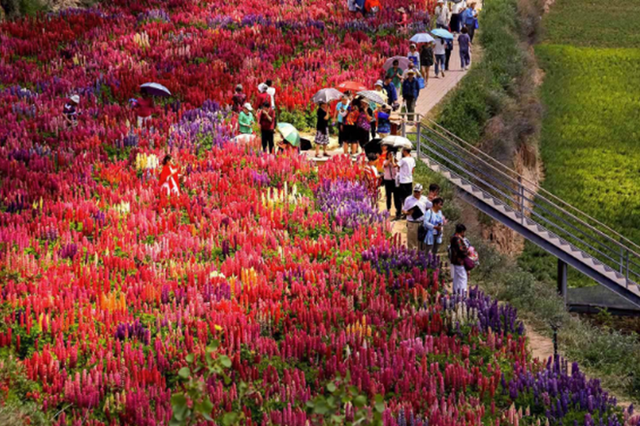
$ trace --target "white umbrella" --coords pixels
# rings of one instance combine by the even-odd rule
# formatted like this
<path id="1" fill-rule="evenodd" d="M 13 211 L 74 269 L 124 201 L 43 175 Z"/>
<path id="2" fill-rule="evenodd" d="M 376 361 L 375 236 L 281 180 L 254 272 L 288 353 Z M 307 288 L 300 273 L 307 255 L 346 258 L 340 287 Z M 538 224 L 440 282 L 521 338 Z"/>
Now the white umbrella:
<path id="1" fill-rule="evenodd" d="M 418 33 L 413 36 L 410 40 L 411 42 L 418 43 L 426 43 L 435 41 L 435 40 L 432 36 L 427 33 Z"/>
<path id="2" fill-rule="evenodd" d="M 319 90 L 312 98 L 313 103 L 328 103 L 334 100 L 342 99 L 343 94 L 336 89 L 332 88 L 326 88 Z"/>
<path id="3" fill-rule="evenodd" d="M 373 102 L 381 105 L 385 103 L 384 99 L 381 96 L 379 92 L 368 90 L 367 91 L 363 91 L 357 92 L 357 95 L 361 96 L 366 99 Z"/>
<path id="4" fill-rule="evenodd" d="M 395 148 L 405 148 L 412 149 L 413 145 L 411 141 L 404 137 L 391 135 L 386 137 L 382 141 L 382 145 L 391 146 Z"/>

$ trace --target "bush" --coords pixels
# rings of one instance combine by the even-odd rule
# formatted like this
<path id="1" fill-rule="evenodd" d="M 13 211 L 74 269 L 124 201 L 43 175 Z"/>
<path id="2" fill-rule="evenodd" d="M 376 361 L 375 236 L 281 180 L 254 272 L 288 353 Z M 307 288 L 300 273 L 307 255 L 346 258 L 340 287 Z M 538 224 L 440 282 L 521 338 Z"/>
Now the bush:
<path id="1" fill-rule="evenodd" d="M 39 0 L 0 0 L 0 5 L 4 10 L 7 18 L 12 19 L 22 16 L 29 15 L 34 15 L 38 12 L 44 10 L 44 4 Z"/>

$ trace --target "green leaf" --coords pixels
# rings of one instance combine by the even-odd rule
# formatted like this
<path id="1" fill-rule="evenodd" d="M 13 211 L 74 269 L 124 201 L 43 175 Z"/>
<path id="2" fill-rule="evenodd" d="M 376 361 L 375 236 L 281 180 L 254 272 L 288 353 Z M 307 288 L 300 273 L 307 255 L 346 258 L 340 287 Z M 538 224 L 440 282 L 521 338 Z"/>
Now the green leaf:
<path id="1" fill-rule="evenodd" d="M 239 416 L 238 413 L 234 412 L 229 412 L 224 414 L 222 419 L 222 423 L 224 426 L 228 426 L 232 425 L 237 421 Z"/>
<path id="2" fill-rule="evenodd" d="M 188 379 L 189 378 L 191 373 L 189 368 L 188 367 L 184 367 L 180 369 L 178 373 L 179 376 L 184 379 Z"/>
<path id="3" fill-rule="evenodd" d="M 232 363 L 229 357 L 225 355 L 222 355 L 218 357 L 221 365 L 226 368 L 230 368 L 232 365 Z"/>
<path id="4" fill-rule="evenodd" d="M 362 395 L 358 395 L 354 400 L 353 403 L 357 408 L 361 408 L 365 406 L 367 402 L 367 400 L 366 396 Z"/>
<path id="5" fill-rule="evenodd" d="M 337 389 L 335 384 L 333 382 L 329 382 L 326 386 L 328 391 L 331 393 L 334 393 L 336 390 Z"/>
<path id="6" fill-rule="evenodd" d="M 385 409 L 385 407 L 384 403 L 378 402 L 380 403 L 376 403 L 375 406 L 374 405 L 376 411 L 380 413 L 383 413 Z"/>
<path id="7" fill-rule="evenodd" d="M 173 416 L 177 421 L 181 422 L 187 417 L 188 411 L 187 400 L 183 393 L 177 393 L 172 395 L 171 399 L 171 403 L 173 412 Z"/>
<path id="8" fill-rule="evenodd" d="M 192 354 L 190 354 L 186 356 L 186 360 L 188 363 L 192 363 L 194 360 L 194 355 Z"/>

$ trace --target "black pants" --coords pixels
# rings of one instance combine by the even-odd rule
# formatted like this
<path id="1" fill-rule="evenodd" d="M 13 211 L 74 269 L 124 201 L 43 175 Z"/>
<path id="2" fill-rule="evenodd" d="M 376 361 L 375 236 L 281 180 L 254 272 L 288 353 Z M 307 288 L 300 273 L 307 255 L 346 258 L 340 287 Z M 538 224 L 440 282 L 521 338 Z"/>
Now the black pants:
<path id="1" fill-rule="evenodd" d="M 468 24 L 466 26 L 471 42 L 473 42 L 475 31 L 475 24 L 472 25 Z"/>
<path id="2" fill-rule="evenodd" d="M 395 184 L 395 180 L 383 180 L 385 190 L 386 198 L 386 206 L 387 210 L 391 210 L 392 199 L 396 211 L 396 215 L 400 215 L 402 209 L 400 197 L 400 188 L 396 188 Z"/>
<path id="3" fill-rule="evenodd" d="M 445 52 L 445 62 L 444 67 L 446 71 L 449 71 L 449 64 L 452 51 L 451 49 L 446 49 Z"/>
<path id="4" fill-rule="evenodd" d="M 376 135 L 377 125 L 376 121 L 373 121 L 370 123 L 371 127 L 371 137 L 372 139 L 376 138 Z"/>
<path id="5" fill-rule="evenodd" d="M 400 183 L 400 187 L 395 189 L 399 190 L 400 194 L 400 201 L 401 207 L 404 203 L 405 199 L 411 195 L 413 190 L 413 183 Z"/>
<path id="6" fill-rule="evenodd" d="M 262 130 L 261 132 L 262 146 L 263 151 L 266 152 L 273 153 L 274 149 L 274 131 L 272 130 Z"/>

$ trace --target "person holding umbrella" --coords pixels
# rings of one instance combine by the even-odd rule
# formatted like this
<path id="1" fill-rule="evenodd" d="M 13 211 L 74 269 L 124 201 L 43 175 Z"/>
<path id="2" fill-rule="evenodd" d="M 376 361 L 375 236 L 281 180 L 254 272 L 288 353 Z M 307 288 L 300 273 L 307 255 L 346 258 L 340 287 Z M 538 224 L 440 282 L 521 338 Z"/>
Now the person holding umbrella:
<path id="1" fill-rule="evenodd" d="M 420 53 L 420 58 L 421 64 L 420 62 L 423 77 L 425 82 L 425 88 L 428 83 L 429 74 L 430 70 L 430 67 L 434 65 L 434 61 L 433 42 L 423 43 Z"/>
<path id="2" fill-rule="evenodd" d="M 402 92 L 403 100 L 406 106 L 407 118 L 408 121 L 413 121 L 414 117 L 415 108 L 416 102 L 418 98 L 420 90 L 419 84 L 415 76 L 415 71 L 411 70 L 408 70 L 408 75 L 407 79 L 403 82 L 402 87 Z"/>
<path id="3" fill-rule="evenodd" d="M 239 130 L 241 134 L 253 134 L 253 129 L 252 127 L 255 120 L 252 113 L 253 109 L 250 103 L 245 103 L 242 107 L 242 109 L 239 114 L 238 119 L 239 126 Z"/>
<path id="4" fill-rule="evenodd" d="M 322 147 L 324 157 L 329 157 L 326 151 L 326 148 L 329 143 L 329 121 L 330 119 L 329 104 L 325 102 L 320 102 L 317 111 L 317 120 L 315 142 L 316 158 L 320 158 L 320 147 Z"/>
<path id="5" fill-rule="evenodd" d="M 358 144 L 359 138 L 358 129 L 356 126 L 360 113 L 360 99 L 358 97 L 352 101 L 347 115 L 345 119 L 345 138 L 344 153 L 347 154 L 351 153 L 352 157 L 356 155 L 358 150 Z"/>
<path id="6" fill-rule="evenodd" d="M 137 116 L 137 125 L 140 129 L 146 122 L 150 121 L 155 110 L 155 106 L 152 98 L 144 89 L 142 92 L 142 97 L 138 99 L 133 101 L 133 108 L 136 112 Z"/>
<path id="7" fill-rule="evenodd" d="M 385 75 L 386 78 L 389 77 L 391 78 L 394 86 L 395 86 L 396 90 L 400 89 L 403 75 L 403 70 L 399 66 L 399 60 L 393 60 L 392 67 L 388 69 Z"/>
<path id="8" fill-rule="evenodd" d="M 384 157 L 383 168 L 383 185 L 385 189 L 386 199 L 386 205 L 387 211 L 390 215 L 391 206 L 393 201 L 396 213 L 395 219 L 399 220 L 401 216 L 400 188 L 396 186 L 396 178 L 398 171 L 395 157 L 395 153 L 387 148 L 385 153 L 384 148 L 388 145 L 383 145 L 383 152 Z"/>
<path id="9" fill-rule="evenodd" d="M 269 102 L 264 102 L 258 114 L 258 121 L 260 125 L 261 132 L 262 146 L 263 151 L 265 152 L 274 153 L 274 142 L 275 120 L 275 112 L 270 106 Z"/>

